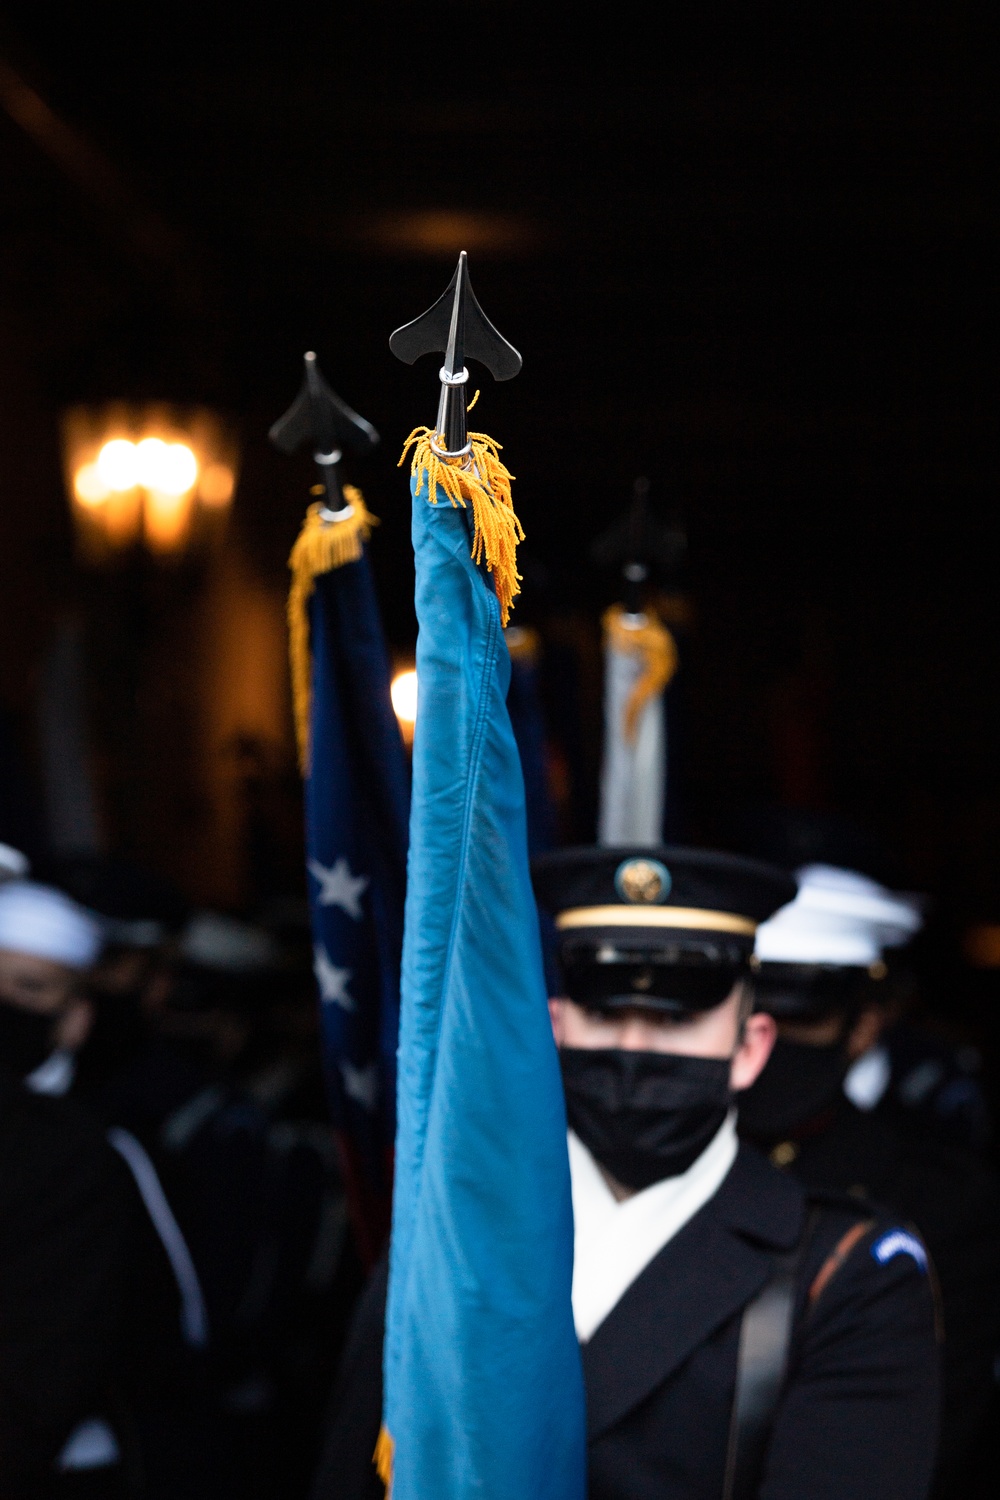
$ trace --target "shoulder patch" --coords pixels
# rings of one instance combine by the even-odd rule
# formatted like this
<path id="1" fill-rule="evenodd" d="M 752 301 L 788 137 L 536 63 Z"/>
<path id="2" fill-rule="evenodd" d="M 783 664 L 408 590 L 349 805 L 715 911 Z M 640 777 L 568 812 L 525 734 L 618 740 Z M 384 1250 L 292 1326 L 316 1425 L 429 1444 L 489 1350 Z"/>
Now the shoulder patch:
<path id="1" fill-rule="evenodd" d="M 928 1262 L 926 1250 L 918 1238 L 913 1234 L 900 1228 L 895 1228 L 883 1234 L 871 1247 L 872 1256 L 882 1265 L 901 1254 L 909 1255 L 923 1272 L 927 1270 Z"/>

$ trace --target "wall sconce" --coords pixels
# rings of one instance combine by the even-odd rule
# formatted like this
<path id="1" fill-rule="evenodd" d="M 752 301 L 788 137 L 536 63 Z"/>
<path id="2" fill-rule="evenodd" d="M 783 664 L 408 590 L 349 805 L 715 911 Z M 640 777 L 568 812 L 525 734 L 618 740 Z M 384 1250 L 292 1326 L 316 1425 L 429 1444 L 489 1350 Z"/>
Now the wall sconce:
<path id="1" fill-rule="evenodd" d="M 237 444 L 216 415 L 204 409 L 183 410 L 162 405 L 129 405 L 117 403 L 100 408 L 74 407 L 65 413 L 62 424 L 64 472 L 81 553 L 87 561 L 102 561 L 141 542 L 155 555 L 176 556 L 198 543 L 209 543 L 221 535 L 236 486 Z"/>

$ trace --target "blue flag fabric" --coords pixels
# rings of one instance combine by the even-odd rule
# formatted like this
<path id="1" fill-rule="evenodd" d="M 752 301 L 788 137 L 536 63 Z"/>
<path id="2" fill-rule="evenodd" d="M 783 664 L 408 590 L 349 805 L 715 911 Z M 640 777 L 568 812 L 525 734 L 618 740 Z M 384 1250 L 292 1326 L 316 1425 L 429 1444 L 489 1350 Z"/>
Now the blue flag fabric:
<path id="1" fill-rule="evenodd" d="M 389 666 L 368 558 L 363 552 L 359 559 L 317 576 L 310 604 L 312 667 L 309 770 L 305 790 L 307 865 L 325 1069 L 334 1124 L 345 1149 L 349 1193 L 365 1260 L 376 1257 L 389 1220 L 401 953 L 409 806 L 409 766 L 391 703 Z"/>
<path id="2" fill-rule="evenodd" d="M 581 1362 L 571 1311 L 573 1229 L 563 1093 L 546 1003 L 536 914 L 528 868 L 523 779 L 505 702 L 510 666 L 490 578 L 470 560 L 466 513 L 413 494 L 420 703 L 416 727 L 398 1078 L 396 1168 L 385 1355 L 385 1427 L 394 1444 L 392 1500 L 532 1500 L 584 1500 L 585 1424 Z"/>

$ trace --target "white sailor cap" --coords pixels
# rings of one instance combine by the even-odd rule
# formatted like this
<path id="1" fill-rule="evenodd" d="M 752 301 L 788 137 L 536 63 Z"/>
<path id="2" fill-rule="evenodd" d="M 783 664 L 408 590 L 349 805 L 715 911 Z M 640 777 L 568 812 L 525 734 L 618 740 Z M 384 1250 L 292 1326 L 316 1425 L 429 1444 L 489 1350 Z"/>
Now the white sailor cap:
<path id="1" fill-rule="evenodd" d="M 0 949 L 39 957 L 79 969 L 87 968 L 97 959 L 103 943 L 98 922 L 67 895 L 52 887 L 27 881 L 13 880 L 0 885 Z"/>
<path id="2" fill-rule="evenodd" d="M 274 968 L 280 963 L 280 953 L 277 942 L 267 930 L 222 913 L 202 909 L 191 915 L 181 934 L 178 947 L 179 956 L 188 963 L 222 975 L 251 976 Z"/>
<path id="3" fill-rule="evenodd" d="M 24 853 L 8 843 L 0 842 L 0 882 L 12 879 L 23 879 L 30 874 L 30 862 Z"/>
<path id="4" fill-rule="evenodd" d="M 894 893 L 858 872 L 815 863 L 796 871 L 799 888 L 794 899 L 756 929 L 755 956 L 757 962 L 866 968 L 880 961 L 886 949 L 902 946 L 921 930 L 923 919 L 918 897 Z"/>

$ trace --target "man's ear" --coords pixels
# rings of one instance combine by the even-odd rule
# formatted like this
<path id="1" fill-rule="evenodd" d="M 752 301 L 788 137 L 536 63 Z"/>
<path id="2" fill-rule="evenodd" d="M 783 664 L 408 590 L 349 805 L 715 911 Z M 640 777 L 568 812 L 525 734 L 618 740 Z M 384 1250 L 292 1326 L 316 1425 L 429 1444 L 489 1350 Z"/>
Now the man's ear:
<path id="1" fill-rule="evenodd" d="M 90 1033 L 95 1017 L 94 1005 L 89 999 L 74 997 L 58 1020 L 54 1032 L 55 1045 L 59 1048 L 74 1052 L 82 1047 Z"/>
<path id="2" fill-rule="evenodd" d="M 557 1046 L 561 1046 L 564 1038 L 564 1028 L 565 1000 L 559 997 L 550 997 L 548 1003 L 549 1011 L 553 1034 Z"/>
<path id="3" fill-rule="evenodd" d="M 774 1044 L 777 1034 L 776 1023 L 770 1015 L 756 1012 L 748 1016 L 744 1024 L 740 1043 L 732 1059 L 730 1078 L 731 1089 L 736 1092 L 749 1088 L 764 1069 Z"/>

